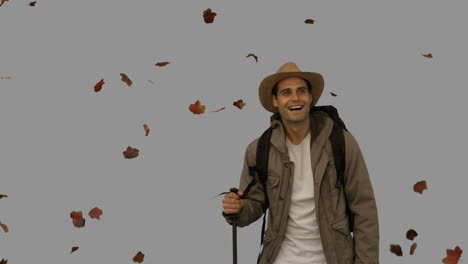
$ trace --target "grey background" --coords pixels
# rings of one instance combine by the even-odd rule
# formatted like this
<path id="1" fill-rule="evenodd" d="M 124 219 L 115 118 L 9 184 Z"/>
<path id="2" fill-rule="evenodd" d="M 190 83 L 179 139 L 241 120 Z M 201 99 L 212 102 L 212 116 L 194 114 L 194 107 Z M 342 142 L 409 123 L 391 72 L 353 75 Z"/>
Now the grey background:
<path id="1" fill-rule="evenodd" d="M 0 79 L 1 163 L 0 193 L 10 196 L 0 200 L 0 221 L 10 227 L 10 233 L 0 232 L 0 256 L 12 263 L 133 263 L 132 258 L 139 250 L 145 254 L 144 263 L 232 263 L 231 229 L 221 216 L 221 198 L 209 199 L 216 194 L 238 185 L 245 147 L 268 126 L 270 114 L 261 107 L 258 98 L 258 84 L 287 61 L 295 61 L 302 70 L 320 72 L 325 77 L 325 90 L 317 105 L 333 104 L 360 145 L 370 173 L 379 209 L 382 263 L 441 263 L 447 251 L 458 245 L 465 250 L 468 235 L 466 205 L 466 113 L 467 38 L 464 30 L 468 21 L 465 1 L 210 1 L 39 0 L 35 7 L 28 6 L 28 1 L 11 1 L 0 7 L 0 75 L 12 79 Z M 239 230 L 239 263 L 254 263 L 259 251 L 260 221 Z M 82 210 L 87 221 L 84 228 L 74 228 L 69 217 L 70 212 Z M 410 241 L 404 237 L 410 227 L 419 233 L 415 255 L 409 256 Z M 206 105 L 206 114 L 194 115 L 187 108 L 197 100 Z M 213 24 L 204 24 L 202 14 L 207 7 L 218 13 Z M 121 154 L 128 146 L 140 149 L 140 156 L 129 161 Z M 88 219 L 87 212 L 96 205 L 104 211 L 101 220 Z M 422 195 L 412 191 L 414 183 L 426 179 L 429 188 Z M 399 257 L 389 252 L 389 244 L 401 244 L 405 256 Z M 126 73 L 135 83 L 129 88 L 120 80 L 120 73 Z M 102 77 L 106 83 L 98 94 L 92 88 Z M 241 111 L 231 104 L 241 98 L 247 105 Z M 166 67 L 154 67 L 160 61 L 171 61 Z M 146 137 L 142 126 L 147 123 L 151 133 Z M 255 52 L 260 62 L 244 56 Z M 315 24 L 304 24 L 307 18 L 316 20 Z M 434 54 L 432 60 L 421 56 L 428 53 Z M 72 245 L 81 248 L 69 255 Z M 211 113 L 223 106 L 226 110 Z"/>

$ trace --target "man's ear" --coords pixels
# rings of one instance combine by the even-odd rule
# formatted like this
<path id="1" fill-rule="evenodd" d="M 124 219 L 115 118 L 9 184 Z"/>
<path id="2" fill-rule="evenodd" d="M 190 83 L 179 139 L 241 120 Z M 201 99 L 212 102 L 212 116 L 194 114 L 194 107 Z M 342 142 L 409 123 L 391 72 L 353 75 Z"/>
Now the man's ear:
<path id="1" fill-rule="evenodd" d="M 273 105 L 276 107 L 278 107 L 277 101 L 275 95 L 272 96 Z"/>

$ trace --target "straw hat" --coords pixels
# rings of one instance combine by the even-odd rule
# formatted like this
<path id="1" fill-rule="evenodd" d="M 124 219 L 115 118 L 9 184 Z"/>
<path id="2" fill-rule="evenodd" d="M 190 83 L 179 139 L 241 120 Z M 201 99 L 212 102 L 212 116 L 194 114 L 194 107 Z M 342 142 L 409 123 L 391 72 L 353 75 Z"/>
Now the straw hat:
<path id="1" fill-rule="evenodd" d="M 272 94 L 272 90 L 276 83 L 285 78 L 290 77 L 299 77 L 309 82 L 311 86 L 312 99 L 311 106 L 312 107 L 316 104 L 321 95 L 324 88 L 324 80 L 321 74 L 313 72 L 302 72 L 294 62 L 288 62 L 280 67 L 276 73 L 264 78 L 259 87 L 259 95 L 260 101 L 263 107 L 267 110 L 273 113 L 279 112 L 278 110 L 273 104 L 272 100 L 273 96 Z"/>

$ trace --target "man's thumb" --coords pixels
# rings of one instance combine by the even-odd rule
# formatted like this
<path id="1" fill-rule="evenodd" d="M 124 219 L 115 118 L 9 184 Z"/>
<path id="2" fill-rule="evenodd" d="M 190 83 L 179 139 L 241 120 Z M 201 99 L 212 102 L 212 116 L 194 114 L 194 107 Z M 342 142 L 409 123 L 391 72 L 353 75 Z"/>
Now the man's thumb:
<path id="1" fill-rule="evenodd" d="M 242 190 L 238 190 L 237 194 L 240 196 L 244 195 L 243 194 L 243 191 Z"/>

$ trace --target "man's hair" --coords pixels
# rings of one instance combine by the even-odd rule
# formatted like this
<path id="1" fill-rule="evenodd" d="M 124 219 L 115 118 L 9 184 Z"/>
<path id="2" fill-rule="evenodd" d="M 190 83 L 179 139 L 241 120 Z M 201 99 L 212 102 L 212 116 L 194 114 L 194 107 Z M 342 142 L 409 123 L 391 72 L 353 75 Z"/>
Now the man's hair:
<path id="1" fill-rule="evenodd" d="M 279 80 L 274 86 L 272 90 L 272 94 L 276 99 L 277 97 L 278 88 L 277 86 L 279 82 Z M 310 84 L 309 81 L 308 81 L 304 79 L 303 79 L 306 83 L 307 88 L 309 93 L 311 94 L 311 89 L 312 89 Z"/>

